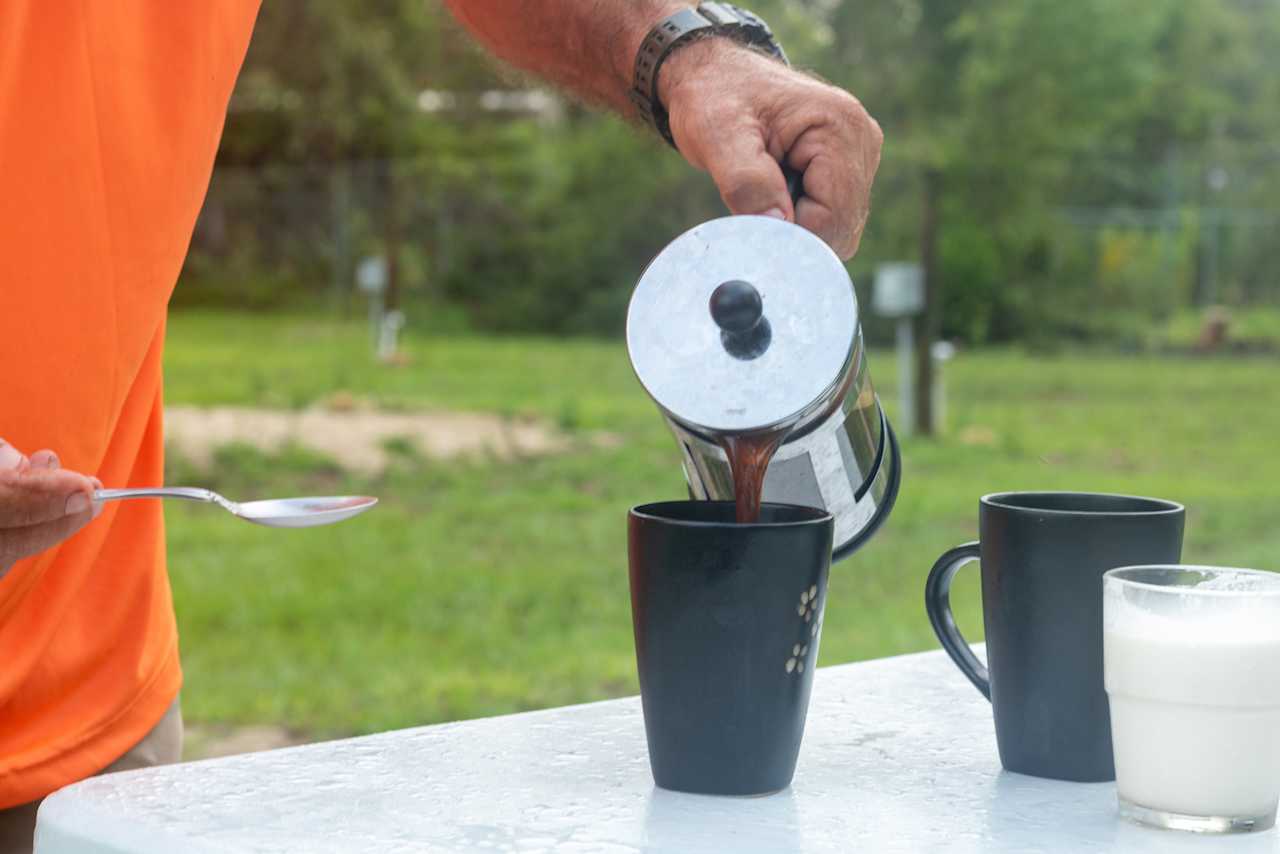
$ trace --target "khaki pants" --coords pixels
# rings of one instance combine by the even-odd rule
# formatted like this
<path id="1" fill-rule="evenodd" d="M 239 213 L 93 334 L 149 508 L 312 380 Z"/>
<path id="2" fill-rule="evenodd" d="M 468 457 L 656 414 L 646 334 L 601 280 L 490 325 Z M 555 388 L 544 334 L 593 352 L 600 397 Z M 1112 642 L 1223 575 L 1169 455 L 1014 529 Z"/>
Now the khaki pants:
<path id="1" fill-rule="evenodd" d="M 132 749 L 99 773 L 103 774 L 178 762 L 181 757 L 183 727 L 179 701 L 175 700 L 157 725 Z M 39 804 L 38 800 L 16 807 L 0 810 L 0 854 L 28 854 L 32 851 L 34 831 Z"/>

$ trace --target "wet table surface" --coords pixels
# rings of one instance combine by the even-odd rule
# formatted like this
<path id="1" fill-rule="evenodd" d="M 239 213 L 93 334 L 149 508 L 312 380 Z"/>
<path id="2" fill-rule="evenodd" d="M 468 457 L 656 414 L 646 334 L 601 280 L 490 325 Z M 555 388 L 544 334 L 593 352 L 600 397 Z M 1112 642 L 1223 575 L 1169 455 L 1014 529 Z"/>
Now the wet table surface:
<path id="1" fill-rule="evenodd" d="M 39 854 L 74 852 L 319 852 L 771 852 L 1232 852 L 1280 851 L 1277 831 L 1234 837 L 1202 837 L 1143 828 L 1116 819 L 1114 785 L 1053 782 L 1000 771 L 989 705 L 939 651 L 818 670 L 799 766 L 791 789 L 765 798 L 724 798 L 679 794 L 654 788 L 648 767 L 640 707 L 636 698 L 434 726 L 94 778 L 50 796 L 40 811 L 36 841 Z"/>

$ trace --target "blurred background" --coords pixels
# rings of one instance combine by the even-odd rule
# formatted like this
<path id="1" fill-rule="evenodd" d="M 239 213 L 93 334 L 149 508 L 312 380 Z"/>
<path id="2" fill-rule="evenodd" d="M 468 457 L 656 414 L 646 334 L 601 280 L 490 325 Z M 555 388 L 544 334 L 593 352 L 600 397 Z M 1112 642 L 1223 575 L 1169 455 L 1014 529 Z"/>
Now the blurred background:
<path id="1" fill-rule="evenodd" d="M 182 636 L 192 757 L 624 695 L 636 692 L 626 573 L 625 512 L 632 504 L 684 494 L 678 455 L 657 411 L 631 375 L 621 335 L 628 295 L 650 257 L 686 228 L 724 212 L 712 183 L 652 138 L 487 61 L 435 0 L 276 0 L 264 5 L 230 111 L 211 186 L 172 305 L 167 357 L 169 482 L 206 485 L 237 497 L 358 491 L 384 499 L 375 513 L 330 529 L 280 533 L 232 523 L 205 508 L 169 505 L 170 564 Z M 1018 488 L 1087 489 L 1160 495 L 1189 504 L 1186 560 L 1280 569 L 1280 526 L 1274 516 L 1280 383 L 1280 3 L 1269 0 L 889 0 L 754 0 L 797 64 L 855 92 L 885 129 L 886 143 L 863 247 L 851 265 L 876 380 L 892 420 L 915 422 L 904 442 L 904 486 L 893 518 L 872 543 L 833 571 L 821 661 L 824 665 L 935 646 L 921 603 L 925 572 L 944 548 L 975 537 L 978 496 Z M 872 295 L 885 264 L 903 264 L 927 285 L 921 309 L 906 320 L 876 315 Z M 957 613 L 971 640 L 982 637 L 975 571 L 956 584 Z M 894 344 L 906 328 L 913 334 L 904 400 Z"/>

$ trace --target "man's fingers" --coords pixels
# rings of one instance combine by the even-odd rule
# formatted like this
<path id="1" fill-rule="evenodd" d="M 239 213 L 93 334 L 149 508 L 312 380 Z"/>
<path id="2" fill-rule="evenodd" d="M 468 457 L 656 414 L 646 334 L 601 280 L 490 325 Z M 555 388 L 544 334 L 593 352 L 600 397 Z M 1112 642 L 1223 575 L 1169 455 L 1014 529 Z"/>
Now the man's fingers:
<path id="1" fill-rule="evenodd" d="M 801 201 L 796 212 L 796 222 L 812 231 L 828 243 L 841 258 L 847 260 L 856 251 L 867 216 L 871 183 L 874 171 L 869 174 L 860 159 L 835 155 L 830 146 L 823 146 L 807 163 L 804 174 L 805 197 Z M 809 146 L 803 141 L 796 149 L 802 151 Z"/>
<path id="2" fill-rule="evenodd" d="M 0 440 L 0 578 L 18 560 L 46 550 L 71 536 L 101 512 L 102 503 L 92 501 L 93 489 L 102 487 L 97 479 L 61 469 L 57 454 L 47 449 L 38 451 L 29 459 L 6 441 Z"/>
<path id="3" fill-rule="evenodd" d="M 840 218 L 830 208 L 805 197 L 797 206 L 797 223 L 816 234 L 829 244 L 840 258 L 847 261 L 856 254 L 867 218 L 867 208 L 855 208 L 851 221 Z"/>
<path id="4" fill-rule="evenodd" d="M 88 509 L 79 513 L 62 517 L 53 521 L 9 529 L 5 530 L 0 538 L 0 568 L 4 568 L 19 560 L 39 553 L 67 539 L 80 530 L 98 514 L 92 509 Z"/>
<path id="5" fill-rule="evenodd" d="M 51 450 L 45 449 L 36 452 L 30 456 L 30 465 L 32 469 L 36 469 L 55 470 L 60 468 L 60 461 L 56 453 Z"/>
<path id="6" fill-rule="evenodd" d="M 778 123 L 784 127 L 801 127 L 800 133 L 790 139 L 784 129 L 775 130 L 777 142 L 785 146 L 787 162 L 794 168 L 803 171 L 804 198 L 797 205 L 796 222 L 823 238 L 841 258 L 847 260 L 856 252 L 869 213 L 871 188 L 878 168 L 884 138 L 881 128 L 856 99 L 847 93 L 824 87 L 820 100 L 827 106 L 818 114 L 808 102 L 793 113 L 783 113 Z"/>
<path id="7" fill-rule="evenodd" d="M 855 252 L 869 208 L 869 198 L 883 143 L 883 131 L 855 96 L 758 54 L 722 40 L 706 40 L 680 52 L 664 66 L 658 92 L 668 110 L 675 142 L 691 164 L 709 171 L 729 209 L 736 214 L 774 214 L 812 229 L 845 259 Z M 803 173 L 803 197 L 793 205 L 778 160 Z"/>
<path id="8" fill-rule="evenodd" d="M 7 470 L 17 470 L 23 467 L 27 460 L 24 454 L 23 454 L 3 439 L 0 439 L 0 471 Z"/>
<path id="9" fill-rule="evenodd" d="M 842 259 L 846 259 L 846 255 L 842 252 L 843 246 L 837 246 L 838 229 L 835 225 L 835 218 L 830 208 L 810 197 L 801 198 L 796 210 L 796 222 L 821 238 L 833 248 Z"/>
<path id="10" fill-rule="evenodd" d="M 705 164 L 731 213 L 768 215 L 783 219 L 794 219 L 794 213 L 781 167 L 767 151 L 761 138 L 753 133 L 727 133 L 715 137 L 717 144 L 703 157 Z"/>
<path id="11" fill-rule="evenodd" d="M 11 471 L 0 471 L 0 529 L 20 528 L 49 523 L 69 516 L 92 513 L 93 508 L 92 495 L 94 487 L 93 481 L 81 474 L 65 470 L 32 470 L 22 473 Z"/>

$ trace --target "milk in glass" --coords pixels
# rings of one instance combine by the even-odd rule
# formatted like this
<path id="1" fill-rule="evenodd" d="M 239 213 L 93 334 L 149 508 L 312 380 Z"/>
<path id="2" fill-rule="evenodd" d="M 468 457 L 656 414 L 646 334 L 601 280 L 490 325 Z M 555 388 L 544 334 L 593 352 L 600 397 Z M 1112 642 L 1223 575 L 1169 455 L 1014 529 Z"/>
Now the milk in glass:
<path id="1" fill-rule="evenodd" d="M 1106 585 L 1104 627 L 1105 683 L 1109 698 L 1118 791 L 1121 801 L 1146 809 L 1191 816 L 1251 817 L 1267 825 L 1273 820 L 1280 789 L 1280 577 L 1258 572 L 1260 579 L 1215 576 L 1166 593 L 1110 582 Z"/>

